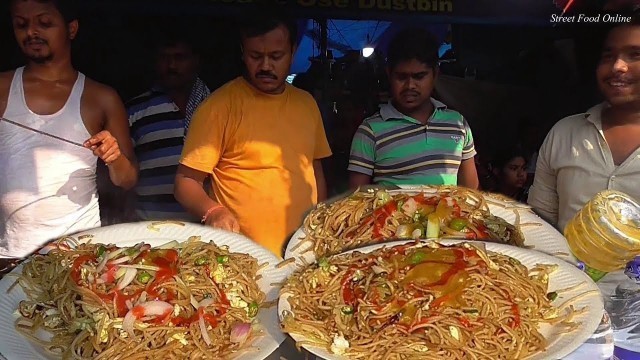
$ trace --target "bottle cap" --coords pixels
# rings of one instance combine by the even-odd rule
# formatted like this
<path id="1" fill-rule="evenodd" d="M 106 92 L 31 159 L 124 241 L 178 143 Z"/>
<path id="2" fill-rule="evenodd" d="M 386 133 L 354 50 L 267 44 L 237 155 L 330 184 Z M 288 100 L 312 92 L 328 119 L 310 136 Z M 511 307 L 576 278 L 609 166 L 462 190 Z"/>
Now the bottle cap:
<path id="1" fill-rule="evenodd" d="M 625 274 L 631 278 L 635 280 L 640 282 L 640 257 L 636 257 L 636 258 L 628 263 L 625 269 Z"/>

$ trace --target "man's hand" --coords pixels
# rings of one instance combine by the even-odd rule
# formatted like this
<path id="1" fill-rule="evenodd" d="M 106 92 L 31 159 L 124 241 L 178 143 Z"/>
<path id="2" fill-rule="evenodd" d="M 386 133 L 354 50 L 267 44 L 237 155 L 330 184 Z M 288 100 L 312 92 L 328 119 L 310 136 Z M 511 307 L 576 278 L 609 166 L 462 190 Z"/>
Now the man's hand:
<path id="1" fill-rule="evenodd" d="M 239 234 L 239 223 L 235 217 L 226 207 L 220 206 L 212 211 L 206 219 L 205 224 L 212 227 L 234 232 Z"/>
<path id="2" fill-rule="evenodd" d="M 115 137 L 107 130 L 103 130 L 84 142 L 84 146 L 92 150 L 94 155 L 101 159 L 108 165 L 109 165 L 121 157 L 121 150 Z"/>

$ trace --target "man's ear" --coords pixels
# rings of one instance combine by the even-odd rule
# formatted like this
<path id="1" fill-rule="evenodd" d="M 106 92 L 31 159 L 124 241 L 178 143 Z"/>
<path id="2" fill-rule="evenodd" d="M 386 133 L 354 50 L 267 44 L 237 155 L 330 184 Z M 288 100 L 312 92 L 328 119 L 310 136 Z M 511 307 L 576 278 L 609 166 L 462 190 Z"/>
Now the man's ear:
<path id="1" fill-rule="evenodd" d="M 68 27 L 69 37 L 70 40 L 74 40 L 76 38 L 78 31 L 79 25 L 78 20 L 72 20 L 72 21 L 68 23 Z"/>

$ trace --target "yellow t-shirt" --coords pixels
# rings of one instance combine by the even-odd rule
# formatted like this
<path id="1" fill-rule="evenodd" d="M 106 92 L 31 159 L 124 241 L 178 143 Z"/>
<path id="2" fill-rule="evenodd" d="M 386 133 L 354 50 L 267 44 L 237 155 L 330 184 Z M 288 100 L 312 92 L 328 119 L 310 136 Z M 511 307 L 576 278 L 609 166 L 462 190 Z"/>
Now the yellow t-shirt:
<path id="1" fill-rule="evenodd" d="M 241 77 L 231 81 L 216 91 L 200 105 L 193 116 L 180 163 L 186 166 L 212 175 L 213 198 L 228 208 L 238 219 L 241 232 L 277 255 L 281 256 L 283 245 L 287 239 L 302 223 L 304 214 L 316 204 L 317 190 L 312 160 L 327 157 L 331 155 L 317 104 L 310 94 L 287 84 L 285 91 L 277 96 L 261 93 Z"/>

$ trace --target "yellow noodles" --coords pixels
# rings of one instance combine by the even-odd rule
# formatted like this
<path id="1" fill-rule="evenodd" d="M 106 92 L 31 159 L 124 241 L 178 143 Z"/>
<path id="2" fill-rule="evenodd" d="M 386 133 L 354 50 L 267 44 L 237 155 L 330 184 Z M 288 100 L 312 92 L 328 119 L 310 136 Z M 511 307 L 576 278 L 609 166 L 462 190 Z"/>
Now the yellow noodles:
<path id="1" fill-rule="evenodd" d="M 491 215 L 485 198 L 481 193 L 465 188 L 444 186 L 435 188 L 435 192 L 401 193 L 389 193 L 385 190 L 357 192 L 348 197 L 330 204 L 321 204 L 305 218 L 303 226 L 305 237 L 298 246 L 304 243 L 312 243 L 310 249 L 318 257 L 339 253 L 345 250 L 390 239 L 417 238 L 450 238 L 475 239 L 500 242 L 523 247 L 524 237 L 517 227 L 508 223 L 503 219 Z M 459 230 L 451 229 L 450 225 L 457 221 Z M 429 226 L 437 228 L 430 231 Z"/>
<path id="2" fill-rule="evenodd" d="M 570 321 L 575 312 L 572 307 L 556 307 L 551 304 L 555 294 L 547 294 L 549 276 L 556 267 L 540 265 L 530 270 L 513 258 L 498 254 L 482 252 L 470 243 L 447 247 L 433 244 L 411 244 L 376 250 L 368 254 L 356 252 L 326 258 L 294 274 L 281 291 L 287 296 L 292 312 L 284 314 L 283 328 L 286 333 L 304 335 L 306 345 L 319 346 L 337 354 L 344 354 L 353 359 L 522 359 L 546 349 L 547 341 L 538 330 L 540 323 L 558 323 L 570 332 L 577 326 Z"/>
<path id="3" fill-rule="evenodd" d="M 259 309 L 265 301 L 265 296 L 256 283 L 259 267 L 257 260 L 249 255 L 229 252 L 227 248 L 199 241 L 199 237 L 193 237 L 176 249 L 154 249 L 143 243 L 127 248 L 98 244 L 80 244 L 69 250 L 55 248 L 46 255 L 36 255 L 26 262 L 18 282 L 26 295 L 19 308 L 22 317 L 15 322 L 18 331 L 31 338 L 37 339 L 36 334 L 41 328 L 53 335 L 50 341 L 36 340 L 46 349 L 67 359 L 200 359 L 225 358 L 249 350 L 251 342 L 261 334 L 252 328 Z"/>

